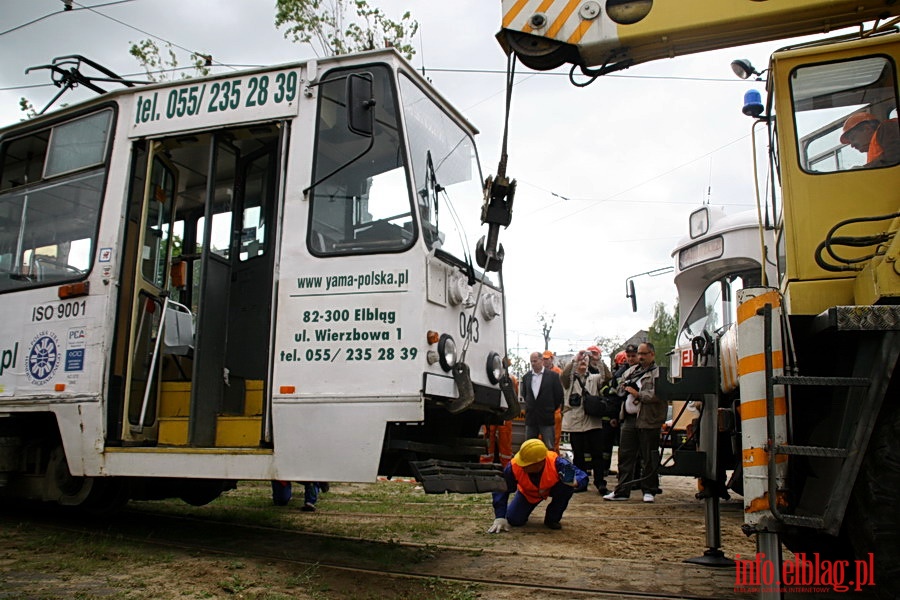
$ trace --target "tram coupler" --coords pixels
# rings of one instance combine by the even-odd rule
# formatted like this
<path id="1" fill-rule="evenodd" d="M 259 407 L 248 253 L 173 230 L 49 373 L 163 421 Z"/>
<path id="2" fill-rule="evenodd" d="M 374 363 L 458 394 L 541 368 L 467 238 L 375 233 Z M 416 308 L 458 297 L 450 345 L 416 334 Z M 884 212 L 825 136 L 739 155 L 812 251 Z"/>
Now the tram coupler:
<path id="1" fill-rule="evenodd" d="M 463 362 L 458 362 L 453 366 L 452 373 L 458 389 L 458 397 L 450 402 L 447 407 L 448 412 L 452 414 L 457 414 L 462 412 L 469 408 L 475 401 L 475 397 L 474 388 L 471 379 L 469 366 Z"/>

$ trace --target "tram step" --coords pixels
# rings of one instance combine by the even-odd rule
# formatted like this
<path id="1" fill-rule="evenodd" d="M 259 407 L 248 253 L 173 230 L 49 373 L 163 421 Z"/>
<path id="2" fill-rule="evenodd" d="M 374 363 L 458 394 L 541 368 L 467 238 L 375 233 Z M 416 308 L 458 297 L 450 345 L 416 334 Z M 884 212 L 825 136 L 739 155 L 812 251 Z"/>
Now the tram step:
<path id="1" fill-rule="evenodd" d="M 215 447 L 256 447 L 260 445 L 261 429 L 261 417 L 231 416 L 217 416 L 216 438 Z"/>
<path id="2" fill-rule="evenodd" d="M 161 383 L 161 389 L 159 407 L 159 417 L 187 417 L 190 413 L 191 382 L 183 382 L 165 381 Z"/>
<path id="3" fill-rule="evenodd" d="M 159 445 L 180 446 L 186 446 L 188 442 L 188 428 L 189 418 L 185 416 L 183 417 L 160 417 L 157 441 Z"/>
<path id="4" fill-rule="evenodd" d="M 159 412 L 159 417 L 186 417 L 190 415 L 190 403 L 192 382 L 163 381 L 161 385 Z M 262 415 L 263 409 L 263 380 L 245 380 L 244 397 L 242 415 L 249 417 Z"/>
<path id="5" fill-rule="evenodd" d="M 261 426 L 261 417 L 231 416 L 217 416 L 215 447 L 256 447 L 260 446 Z M 158 444 L 168 446 L 187 446 L 189 442 L 188 436 L 189 430 L 189 417 L 160 417 L 159 421 Z"/>
<path id="6" fill-rule="evenodd" d="M 462 493 L 478 493 L 506 491 L 507 485 L 499 465 L 448 461 L 431 459 L 423 461 L 409 461 L 415 476 L 421 482 L 425 492 L 434 494 L 447 492 Z"/>
<path id="7" fill-rule="evenodd" d="M 262 415 L 263 411 L 263 380 L 246 380 L 245 385 L 244 416 Z"/>

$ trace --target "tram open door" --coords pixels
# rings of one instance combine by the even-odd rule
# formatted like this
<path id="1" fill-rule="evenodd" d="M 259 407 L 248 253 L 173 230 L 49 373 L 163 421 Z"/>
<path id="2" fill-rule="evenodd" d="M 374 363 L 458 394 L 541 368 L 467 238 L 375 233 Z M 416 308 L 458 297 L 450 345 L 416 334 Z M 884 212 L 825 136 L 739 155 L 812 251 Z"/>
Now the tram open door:
<path id="1" fill-rule="evenodd" d="M 113 385 L 119 384 L 122 411 L 110 410 L 123 443 L 203 447 L 226 446 L 258 446 L 266 436 L 263 425 L 266 372 L 269 357 L 274 271 L 273 239 L 275 232 L 278 159 L 284 127 L 275 123 L 176 136 L 135 144 L 125 245 L 127 266 L 123 269 Z"/>

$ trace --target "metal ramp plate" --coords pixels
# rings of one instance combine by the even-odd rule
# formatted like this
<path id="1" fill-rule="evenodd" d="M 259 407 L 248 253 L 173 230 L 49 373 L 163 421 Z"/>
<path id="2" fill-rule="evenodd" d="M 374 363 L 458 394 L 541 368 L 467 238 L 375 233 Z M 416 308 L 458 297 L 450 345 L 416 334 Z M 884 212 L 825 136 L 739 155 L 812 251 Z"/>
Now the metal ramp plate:
<path id="1" fill-rule="evenodd" d="M 423 461 L 409 461 L 416 479 L 420 481 L 426 493 L 433 494 L 449 492 L 458 493 L 482 493 L 507 491 L 507 485 L 499 465 L 448 461 L 431 459 Z"/>

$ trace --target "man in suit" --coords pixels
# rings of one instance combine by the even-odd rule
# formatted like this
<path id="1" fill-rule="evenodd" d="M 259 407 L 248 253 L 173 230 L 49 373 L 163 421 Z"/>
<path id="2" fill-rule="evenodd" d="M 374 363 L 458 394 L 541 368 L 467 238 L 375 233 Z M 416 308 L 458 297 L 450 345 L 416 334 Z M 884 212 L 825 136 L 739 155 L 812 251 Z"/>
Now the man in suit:
<path id="1" fill-rule="evenodd" d="M 522 402 L 525 407 L 525 431 L 526 439 L 541 438 L 549 449 L 553 449 L 555 434 L 555 411 L 562 406 L 563 398 L 563 389 L 558 374 L 544 367 L 543 357 L 540 352 L 534 352 L 529 356 L 532 370 L 524 375 L 520 387 Z"/>

